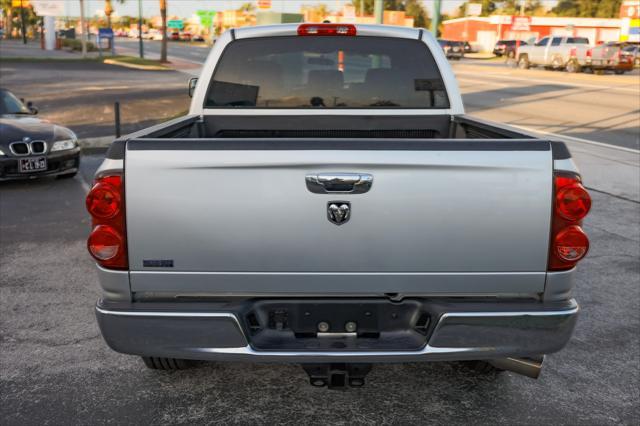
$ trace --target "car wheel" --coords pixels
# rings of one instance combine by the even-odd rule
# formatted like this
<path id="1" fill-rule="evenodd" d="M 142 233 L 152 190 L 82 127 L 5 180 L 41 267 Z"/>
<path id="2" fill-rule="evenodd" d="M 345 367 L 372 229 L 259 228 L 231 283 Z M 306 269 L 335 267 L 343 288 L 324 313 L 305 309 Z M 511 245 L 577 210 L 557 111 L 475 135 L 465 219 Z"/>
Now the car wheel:
<path id="1" fill-rule="evenodd" d="M 492 374 L 504 372 L 505 370 L 495 367 L 487 361 L 477 360 L 471 361 L 463 361 L 462 364 L 467 368 L 481 374 Z"/>
<path id="2" fill-rule="evenodd" d="M 579 73 L 581 70 L 581 68 L 578 62 L 574 60 L 572 60 L 567 64 L 566 69 L 566 71 L 570 73 Z"/>
<path id="3" fill-rule="evenodd" d="M 530 65 L 530 63 L 528 59 L 528 56 L 524 55 L 521 55 L 518 61 L 518 67 L 521 69 L 529 69 Z"/>
<path id="4" fill-rule="evenodd" d="M 594 70 L 594 74 L 599 75 L 604 75 L 605 73 L 605 71 L 601 69 L 597 69 L 599 70 Z"/>
<path id="5" fill-rule="evenodd" d="M 169 371 L 176 370 L 183 370 L 188 368 L 192 366 L 192 362 L 188 360 L 171 358 L 157 357 L 142 357 L 145 364 L 149 369 L 160 370 L 165 370 Z"/>
<path id="6" fill-rule="evenodd" d="M 558 57 L 555 57 L 552 59 L 551 66 L 553 70 L 558 70 L 562 69 L 564 64 L 563 63 L 562 58 Z"/>
<path id="7" fill-rule="evenodd" d="M 614 73 L 617 75 L 621 75 L 625 73 L 625 71 L 623 70 L 614 70 Z"/>
<path id="8" fill-rule="evenodd" d="M 515 51 L 510 51 L 507 53 L 507 57 L 511 59 L 515 58 Z"/>

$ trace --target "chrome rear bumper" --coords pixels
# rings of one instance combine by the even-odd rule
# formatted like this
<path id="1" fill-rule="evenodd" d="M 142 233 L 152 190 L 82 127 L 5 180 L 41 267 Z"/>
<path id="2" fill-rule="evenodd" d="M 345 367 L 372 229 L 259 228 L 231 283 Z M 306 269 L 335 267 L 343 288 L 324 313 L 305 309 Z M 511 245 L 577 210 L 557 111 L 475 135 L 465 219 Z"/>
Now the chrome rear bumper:
<path id="1" fill-rule="evenodd" d="M 251 344 L 251 333 L 236 312 L 194 310 L 191 306 L 188 310 L 176 311 L 174 305 L 153 310 L 143 309 L 118 309 L 98 304 L 96 311 L 99 326 L 106 341 L 111 348 L 119 352 L 137 355 L 204 360 L 252 361 L 261 362 L 389 362 L 442 361 L 534 356 L 555 352 L 563 348 L 571 337 L 576 321 L 579 308 L 574 299 L 565 302 L 552 304 L 534 303 L 526 310 L 521 309 L 523 304 L 494 303 L 480 311 L 460 311 L 465 303 L 451 304 L 451 311 L 440 314 L 425 346 L 418 350 L 351 351 L 277 350 L 256 350 Z"/>

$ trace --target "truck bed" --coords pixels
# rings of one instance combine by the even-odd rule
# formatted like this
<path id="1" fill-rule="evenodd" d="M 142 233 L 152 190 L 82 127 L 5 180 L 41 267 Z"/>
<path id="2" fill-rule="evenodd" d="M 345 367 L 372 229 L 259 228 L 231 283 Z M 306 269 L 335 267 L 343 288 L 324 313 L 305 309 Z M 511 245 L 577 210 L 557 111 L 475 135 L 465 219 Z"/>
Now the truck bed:
<path id="1" fill-rule="evenodd" d="M 424 294 L 534 295 L 544 291 L 549 240 L 553 158 L 563 154 L 558 145 L 465 117 L 348 117 L 298 117 L 295 125 L 273 117 L 210 117 L 185 117 L 119 141 L 110 150 L 109 157 L 126 156 L 127 219 L 132 291 L 178 294 L 364 294 L 377 295 L 389 293 Z M 367 194 L 312 194 L 305 186 L 306 173 L 362 172 L 374 175 L 373 189 Z M 352 203 L 354 221 L 342 227 L 336 227 L 326 219 L 326 203 L 336 200 Z M 239 120 L 246 124 L 239 132 Z"/>

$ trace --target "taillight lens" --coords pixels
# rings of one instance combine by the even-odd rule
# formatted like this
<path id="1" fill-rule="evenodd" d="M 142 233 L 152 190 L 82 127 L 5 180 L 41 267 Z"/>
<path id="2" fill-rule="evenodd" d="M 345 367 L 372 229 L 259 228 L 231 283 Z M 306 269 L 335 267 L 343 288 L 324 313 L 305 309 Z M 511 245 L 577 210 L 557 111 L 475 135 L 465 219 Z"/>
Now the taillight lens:
<path id="1" fill-rule="evenodd" d="M 559 173 L 554 176 L 554 187 L 555 201 L 552 225 L 551 243 L 548 266 L 549 270 L 567 270 L 572 268 L 587 254 L 589 247 L 589 241 L 587 236 L 581 228 L 582 220 L 588 213 L 591 207 L 591 198 L 581 182 L 579 176 L 569 173 Z"/>
<path id="2" fill-rule="evenodd" d="M 591 207 L 591 199 L 585 188 L 579 183 L 574 183 L 569 185 L 559 188 L 556 194 L 556 211 L 565 219 L 571 221 L 578 221 L 585 217 L 588 213 Z"/>
<path id="3" fill-rule="evenodd" d="M 86 199 L 86 208 L 93 217 L 104 219 L 112 218 L 118 214 L 121 203 L 119 185 L 119 176 L 109 176 L 95 184 Z"/>
<path id="4" fill-rule="evenodd" d="M 355 26 L 351 24 L 302 24 L 298 26 L 297 32 L 299 36 L 356 36 L 357 32 Z"/>
<path id="5" fill-rule="evenodd" d="M 92 217 L 93 229 L 88 239 L 87 246 L 90 253 L 101 266 L 113 269 L 128 269 L 128 261 L 126 239 L 124 197 L 124 189 L 122 177 L 118 175 L 110 175 L 98 178 L 86 198 L 86 207 Z"/>
<path id="6" fill-rule="evenodd" d="M 588 57 L 592 57 L 593 51 L 592 49 L 588 49 L 586 53 L 587 58 Z"/>
<path id="7" fill-rule="evenodd" d="M 88 242 L 88 247 L 91 254 L 99 261 L 107 261 L 116 258 L 123 247 L 122 236 L 112 227 L 108 225 L 99 225 L 94 228 L 89 237 Z"/>
<path id="8" fill-rule="evenodd" d="M 579 226 L 574 225 L 563 229 L 555 236 L 554 244 L 556 252 L 555 255 L 562 260 L 566 262 L 577 262 L 585 256 L 589 247 L 589 241 L 587 236 Z"/>

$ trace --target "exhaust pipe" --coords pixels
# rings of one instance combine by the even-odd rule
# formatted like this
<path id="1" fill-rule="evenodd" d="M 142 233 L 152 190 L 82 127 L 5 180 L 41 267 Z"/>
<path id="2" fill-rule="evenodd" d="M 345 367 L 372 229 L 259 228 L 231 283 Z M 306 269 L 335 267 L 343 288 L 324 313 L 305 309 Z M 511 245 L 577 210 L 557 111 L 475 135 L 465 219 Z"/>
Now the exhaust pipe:
<path id="1" fill-rule="evenodd" d="M 493 366 L 499 369 L 510 371 L 535 379 L 539 377 L 544 359 L 544 355 L 526 358 L 510 358 L 496 359 L 487 361 Z"/>

